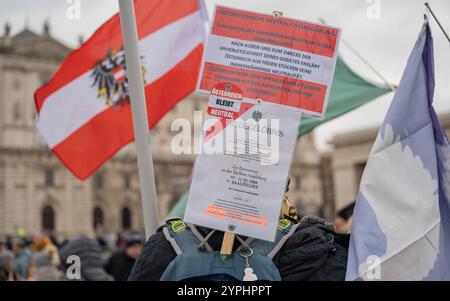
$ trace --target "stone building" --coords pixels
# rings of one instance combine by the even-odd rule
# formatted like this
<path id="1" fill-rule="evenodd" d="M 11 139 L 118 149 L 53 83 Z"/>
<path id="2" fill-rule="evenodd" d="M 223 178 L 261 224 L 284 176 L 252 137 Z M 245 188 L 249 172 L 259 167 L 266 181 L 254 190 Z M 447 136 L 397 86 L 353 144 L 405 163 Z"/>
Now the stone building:
<path id="1" fill-rule="evenodd" d="M 76 179 L 59 161 L 40 140 L 35 129 L 34 122 L 36 115 L 33 97 L 34 91 L 43 84 L 48 81 L 71 49 L 52 37 L 49 26 L 46 22 L 40 35 L 27 28 L 12 36 L 10 26 L 5 24 L 3 36 L 0 33 L 0 234 L 13 234 L 20 226 L 31 233 L 49 232 L 69 238 L 84 234 L 91 235 L 98 231 L 105 233 L 115 233 L 123 231 L 143 231 L 143 221 L 135 153 L 132 144 L 122 150 L 89 179 L 82 182 Z M 154 164 L 159 204 L 162 218 L 166 217 L 170 209 L 187 189 L 194 159 L 194 155 L 174 155 L 170 149 L 171 138 L 177 133 L 171 131 L 172 121 L 177 118 L 186 118 L 193 121 L 195 111 L 204 109 L 206 105 L 205 98 L 192 94 L 168 113 L 152 131 L 154 150 Z M 289 198 L 306 214 L 320 213 L 322 207 L 321 158 L 315 147 L 313 135 L 308 135 L 300 140 L 297 147 L 291 175 L 291 183 Z"/>
<path id="2" fill-rule="evenodd" d="M 334 201 L 326 203 L 329 206 L 334 206 L 333 210 L 337 211 L 355 200 L 357 195 L 361 178 L 370 152 L 378 132 L 378 128 L 372 128 L 349 132 L 337 135 L 332 139 L 331 143 L 333 147 L 333 151 L 327 154 L 323 155 L 324 160 L 328 160 L 327 174 L 333 185 L 328 187 L 328 191 L 333 193 L 326 198 Z M 447 134 L 450 134 L 450 113 L 439 115 L 441 123 Z"/>
<path id="3" fill-rule="evenodd" d="M 332 139 L 331 144 L 334 150 L 328 155 L 330 158 L 329 174 L 333 185 L 333 194 L 332 198 L 335 212 L 354 201 L 355 201 L 361 177 L 371 149 L 378 132 L 378 128 L 373 128 L 345 133 L 337 135 Z"/>

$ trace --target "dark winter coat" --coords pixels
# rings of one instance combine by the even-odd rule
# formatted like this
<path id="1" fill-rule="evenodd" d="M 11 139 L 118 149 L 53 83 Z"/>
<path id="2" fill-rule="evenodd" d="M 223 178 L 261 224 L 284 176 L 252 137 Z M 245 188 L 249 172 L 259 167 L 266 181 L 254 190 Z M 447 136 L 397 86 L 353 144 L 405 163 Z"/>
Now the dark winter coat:
<path id="1" fill-rule="evenodd" d="M 124 251 L 119 251 L 112 256 L 108 262 L 105 267 L 106 272 L 112 276 L 117 281 L 125 281 L 127 280 L 134 265 L 135 260 L 127 255 Z"/>
<path id="2" fill-rule="evenodd" d="M 349 240 L 349 234 L 336 234 L 332 225 L 317 217 L 305 217 L 301 221 L 295 232 L 287 241 L 278 254 L 273 260 L 278 268 L 283 281 L 303 281 L 307 280 L 326 281 L 341 281 L 345 279 L 345 275 Z M 160 279 L 167 266 L 176 256 L 170 244 L 163 235 L 162 231 L 159 231 L 148 240 L 134 266 L 129 279 L 133 281 L 156 281 Z M 216 231 L 208 242 L 214 250 L 220 250 L 223 237 L 223 232 Z M 204 236 L 209 233 L 210 229 L 199 228 Z M 235 240 L 234 250 L 239 247 L 239 243 Z"/>

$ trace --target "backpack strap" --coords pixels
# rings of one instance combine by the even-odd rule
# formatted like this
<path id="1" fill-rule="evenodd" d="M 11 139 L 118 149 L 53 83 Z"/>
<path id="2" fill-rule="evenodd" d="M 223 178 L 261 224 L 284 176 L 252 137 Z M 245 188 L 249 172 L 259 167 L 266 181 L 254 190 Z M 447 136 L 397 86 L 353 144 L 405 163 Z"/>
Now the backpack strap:
<path id="1" fill-rule="evenodd" d="M 272 250 L 271 250 L 267 256 L 269 259 L 273 259 L 278 253 L 284 245 L 289 238 L 294 234 L 299 224 L 294 224 L 290 229 L 278 242 Z"/>
<path id="2" fill-rule="evenodd" d="M 162 231 L 166 239 L 171 245 L 176 254 L 179 255 L 183 253 L 182 249 L 175 238 L 179 233 L 183 238 L 179 238 L 181 239 L 189 237 L 188 240 L 193 247 L 198 248 L 198 250 L 202 250 L 213 251 L 213 250 L 207 241 L 216 230 L 213 230 L 205 237 L 200 233 L 195 225 L 185 223 L 180 219 L 169 219 L 162 229 Z M 248 237 L 245 241 L 239 237 L 237 238 L 241 244 L 236 251 L 237 252 L 244 248 L 248 247 L 253 241 L 256 245 L 252 244 L 252 248 L 256 247 L 262 250 L 268 250 L 262 253 L 268 252 L 265 256 L 272 260 L 281 249 L 289 238 L 294 234 L 299 224 L 293 224 L 290 220 L 283 219 L 279 221 L 275 243 L 269 243 Z M 192 244 L 194 240 L 198 240 L 194 246 Z"/>
<path id="3" fill-rule="evenodd" d="M 283 237 L 289 233 L 288 231 L 295 221 L 289 220 L 291 219 L 283 218 L 285 219 L 280 219 L 277 228 L 277 232 L 281 234 L 282 235 L 276 235 L 276 239 L 274 243 L 278 245 L 280 241 L 279 237 Z M 241 245 L 236 249 L 236 252 L 238 252 L 242 249 L 250 245 L 255 239 L 256 238 L 249 237 L 243 242 L 240 240 Z M 238 235 L 236 237 L 239 239 Z M 291 233 L 289 236 L 292 235 Z M 282 246 L 281 244 L 280 249 Z M 283 244 L 284 246 L 284 241 Z"/>
<path id="4" fill-rule="evenodd" d="M 183 253 L 183 251 L 182 246 L 180 246 L 175 238 L 179 233 L 184 233 L 184 231 L 188 228 L 187 225 L 182 219 L 178 218 L 171 218 L 166 220 L 165 224 L 163 226 L 162 231 L 166 239 L 171 245 L 177 256 Z"/>
<path id="5" fill-rule="evenodd" d="M 205 246 L 207 251 L 214 251 L 208 243 L 208 240 L 214 232 L 216 230 L 213 230 L 208 234 L 206 238 L 201 235 L 196 226 L 192 224 L 188 224 L 189 227 L 193 234 L 200 240 L 201 244 L 199 245 L 204 246 Z"/>
<path id="6" fill-rule="evenodd" d="M 175 240 L 170 234 L 167 226 L 164 226 L 162 230 L 164 235 L 166 239 L 171 245 L 177 255 L 177 256 L 181 254 L 182 254 L 182 252 L 181 248 L 180 248 Z"/>
<path id="7" fill-rule="evenodd" d="M 163 233 L 166 239 L 171 245 L 177 255 L 183 254 L 183 250 L 186 246 L 185 244 L 192 246 L 189 248 L 197 248 L 197 246 L 199 250 L 214 251 L 211 247 L 207 242 L 215 230 L 212 231 L 205 237 L 201 234 L 196 226 L 192 224 L 187 224 L 182 220 L 178 218 L 172 218 L 167 220 L 162 229 Z"/>

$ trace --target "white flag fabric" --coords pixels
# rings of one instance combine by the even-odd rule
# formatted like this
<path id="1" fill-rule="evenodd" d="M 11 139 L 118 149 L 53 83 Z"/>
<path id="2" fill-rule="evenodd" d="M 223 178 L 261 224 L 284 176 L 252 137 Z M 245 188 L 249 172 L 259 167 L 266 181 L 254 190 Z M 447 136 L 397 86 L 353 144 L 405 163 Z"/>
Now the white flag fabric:
<path id="1" fill-rule="evenodd" d="M 450 149 L 448 140 L 438 120 L 432 105 L 434 89 L 434 72 L 433 41 L 429 27 L 426 21 L 408 61 L 400 85 L 378 134 L 364 172 L 355 208 L 347 269 L 346 280 L 450 280 L 450 212 L 449 208 L 450 190 Z"/>

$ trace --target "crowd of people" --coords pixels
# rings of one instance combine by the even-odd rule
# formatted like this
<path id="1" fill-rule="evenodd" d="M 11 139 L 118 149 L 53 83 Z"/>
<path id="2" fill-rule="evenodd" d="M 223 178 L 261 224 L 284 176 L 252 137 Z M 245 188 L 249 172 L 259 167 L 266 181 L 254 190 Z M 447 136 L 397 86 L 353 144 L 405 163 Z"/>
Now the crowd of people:
<path id="1" fill-rule="evenodd" d="M 73 240 L 59 241 L 51 235 L 27 235 L 21 228 L 15 236 L 0 237 L 0 281 L 60 281 L 67 280 L 108 281 L 122 281 L 127 280 L 132 268 L 142 249 L 144 242 L 141 236 L 137 234 L 125 235 L 118 235 L 114 238 L 107 238 L 99 237 L 95 238 L 83 237 Z M 71 260 L 76 256 L 77 260 Z"/>
<path id="2" fill-rule="evenodd" d="M 24 229 L 18 229 L 15 236 L 0 237 L 0 281 L 52 281 L 75 280 L 98 281 L 124 281 L 137 276 L 132 274 L 132 269 L 142 251 L 142 257 L 149 257 L 139 259 L 138 265 L 142 265 L 142 262 L 147 262 L 156 255 L 149 255 L 149 251 L 144 249 L 144 241 L 141 235 L 137 234 L 109 236 L 105 237 L 97 236 L 96 238 L 82 237 L 77 239 L 60 241 L 51 235 L 28 235 Z M 349 233 L 351 228 L 353 210 L 356 203 L 352 203 L 336 213 L 334 224 L 334 228 L 337 233 Z M 170 246 L 166 246 L 165 250 L 160 250 L 164 256 L 170 253 Z M 161 260 L 161 258 L 153 258 L 153 260 Z M 158 280 L 160 275 L 153 277 Z M 150 243 L 147 247 L 154 247 Z M 149 275 L 145 275 L 146 280 Z"/>

